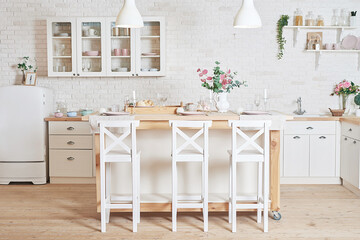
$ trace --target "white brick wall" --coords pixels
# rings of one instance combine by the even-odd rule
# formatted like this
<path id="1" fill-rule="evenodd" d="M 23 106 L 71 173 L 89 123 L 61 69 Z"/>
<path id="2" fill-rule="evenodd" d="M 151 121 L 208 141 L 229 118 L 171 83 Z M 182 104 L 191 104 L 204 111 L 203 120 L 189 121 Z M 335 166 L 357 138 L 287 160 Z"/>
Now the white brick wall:
<path id="1" fill-rule="evenodd" d="M 298 36 L 298 45 L 293 49 L 292 30 L 285 30 L 284 33 L 288 41 L 284 59 L 279 62 L 276 58 L 277 49 L 276 38 L 276 21 L 282 13 L 292 15 L 297 6 L 301 8 L 305 14 L 310 10 L 325 17 L 326 25 L 330 22 L 333 8 L 346 8 L 350 10 L 360 10 L 360 0 L 331 0 L 325 1 L 301 0 L 254 0 L 264 23 L 262 29 L 233 29 L 232 24 L 233 18 L 241 3 L 241 0 L 137 0 L 137 6 L 144 16 L 166 16 L 167 54 L 167 77 L 151 78 L 47 78 L 46 38 L 46 18 L 54 16 L 115 16 L 122 5 L 122 1 L 116 0 L 101 1 L 97 0 L 0 0 L 0 86 L 19 83 L 21 76 L 15 66 L 22 56 L 29 55 L 37 58 L 39 69 L 38 85 L 54 89 L 56 93 L 56 101 L 65 100 L 69 108 L 79 108 L 88 107 L 96 109 L 100 107 L 109 107 L 114 104 L 122 104 L 124 95 L 131 95 L 131 90 L 136 90 L 140 98 L 155 98 L 157 92 L 168 94 L 172 103 L 183 101 L 197 101 L 200 95 L 207 95 L 207 91 L 201 88 L 196 72 L 197 67 L 212 68 L 214 60 L 219 60 L 224 66 L 238 71 L 241 79 L 248 81 L 249 87 L 233 91 L 229 98 L 233 109 L 253 104 L 254 94 L 261 93 L 263 88 L 269 88 L 271 108 L 289 112 L 296 108 L 295 99 L 299 96 L 303 97 L 305 109 L 309 112 L 326 111 L 328 107 L 337 107 L 338 98 L 329 96 L 334 83 L 346 78 L 360 84 L 360 72 L 357 71 L 359 54 L 325 54 L 321 57 L 320 68 L 315 72 L 315 55 L 303 52 L 307 31 L 301 31 Z M 324 31 L 324 42 L 335 42 L 336 31 Z M 360 37 L 360 30 L 352 31 Z"/>

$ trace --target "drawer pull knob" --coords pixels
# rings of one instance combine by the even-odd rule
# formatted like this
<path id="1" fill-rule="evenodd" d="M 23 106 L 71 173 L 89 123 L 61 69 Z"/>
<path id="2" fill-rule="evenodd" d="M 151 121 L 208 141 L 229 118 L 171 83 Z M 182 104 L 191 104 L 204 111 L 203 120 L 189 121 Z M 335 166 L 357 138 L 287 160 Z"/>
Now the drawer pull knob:
<path id="1" fill-rule="evenodd" d="M 72 141 L 68 141 L 67 144 L 70 145 L 74 145 L 76 143 Z"/>
<path id="2" fill-rule="evenodd" d="M 324 136 L 320 136 L 319 139 L 326 139 L 326 137 Z"/>
<path id="3" fill-rule="evenodd" d="M 300 137 L 298 136 L 294 136 L 293 139 L 300 139 Z"/>
<path id="4" fill-rule="evenodd" d="M 74 127 L 69 127 L 66 129 L 70 131 L 74 130 Z"/>
<path id="5" fill-rule="evenodd" d="M 314 127 L 308 127 L 305 129 L 310 130 L 314 129 L 312 128 Z"/>
<path id="6" fill-rule="evenodd" d="M 358 143 L 356 142 L 358 141 L 353 141 L 354 144 Z"/>
<path id="7" fill-rule="evenodd" d="M 75 159 L 74 157 L 69 157 L 66 159 L 71 161 Z"/>
<path id="8" fill-rule="evenodd" d="M 353 130 L 351 128 L 347 131 L 351 132 Z"/>
<path id="9" fill-rule="evenodd" d="M 347 141 L 348 140 L 345 136 L 344 140 Z"/>

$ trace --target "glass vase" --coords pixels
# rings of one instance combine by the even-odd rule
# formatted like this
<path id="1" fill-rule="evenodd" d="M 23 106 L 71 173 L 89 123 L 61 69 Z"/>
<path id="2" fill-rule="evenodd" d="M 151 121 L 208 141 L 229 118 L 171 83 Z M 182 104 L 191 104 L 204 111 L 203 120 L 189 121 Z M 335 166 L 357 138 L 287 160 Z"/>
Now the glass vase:
<path id="1" fill-rule="evenodd" d="M 340 102 L 339 100 L 340 105 L 340 109 L 341 109 L 345 110 L 347 106 L 347 102 L 348 98 L 349 95 L 341 94 L 340 97 Z"/>

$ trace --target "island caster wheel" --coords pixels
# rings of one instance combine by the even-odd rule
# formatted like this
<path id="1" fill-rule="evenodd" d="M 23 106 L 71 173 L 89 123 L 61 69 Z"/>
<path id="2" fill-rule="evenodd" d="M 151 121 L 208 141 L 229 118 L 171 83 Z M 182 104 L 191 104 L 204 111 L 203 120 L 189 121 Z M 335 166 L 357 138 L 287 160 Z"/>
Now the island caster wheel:
<path id="1" fill-rule="evenodd" d="M 279 221 L 281 218 L 281 214 L 277 211 L 272 211 L 273 217 L 274 220 Z"/>

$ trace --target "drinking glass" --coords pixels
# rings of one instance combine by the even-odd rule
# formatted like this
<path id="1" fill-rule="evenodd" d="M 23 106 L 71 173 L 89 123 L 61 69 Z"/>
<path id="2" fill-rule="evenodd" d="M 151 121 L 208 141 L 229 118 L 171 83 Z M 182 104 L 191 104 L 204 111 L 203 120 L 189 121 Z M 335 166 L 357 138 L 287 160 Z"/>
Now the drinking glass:
<path id="1" fill-rule="evenodd" d="M 165 104 L 167 100 L 167 96 L 163 95 L 160 95 L 160 101 L 162 102 L 162 106 L 165 106 Z"/>
<path id="2" fill-rule="evenodd" d="M 260 95 L 258 94 L 255 95 L 254 103 L 256 107 L 257 110 L 259 110 L 260 102 Z"/>

